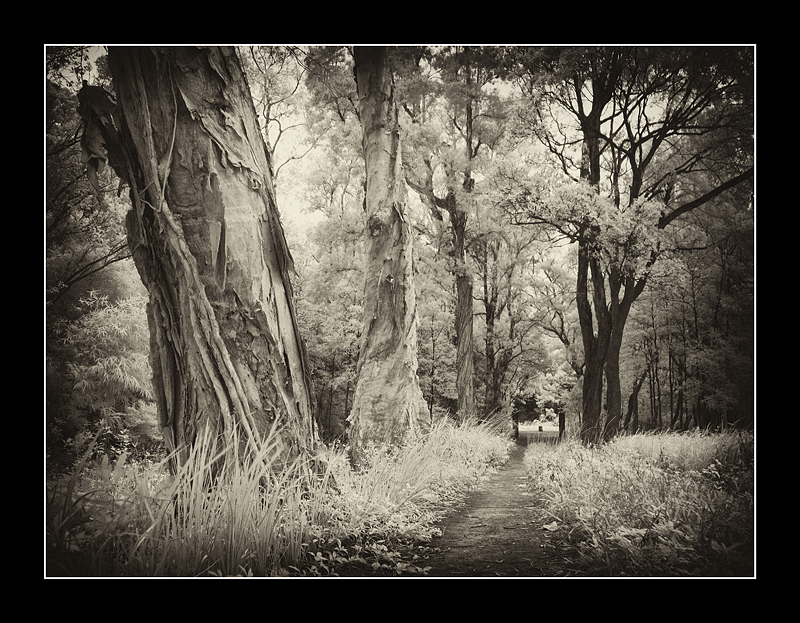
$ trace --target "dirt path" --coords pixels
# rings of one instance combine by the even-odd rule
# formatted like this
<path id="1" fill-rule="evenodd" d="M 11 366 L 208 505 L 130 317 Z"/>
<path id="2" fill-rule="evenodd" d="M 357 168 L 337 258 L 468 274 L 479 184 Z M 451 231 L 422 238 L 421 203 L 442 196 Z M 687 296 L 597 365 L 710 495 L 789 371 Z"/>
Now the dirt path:
<path id="1" fill-rule="evenodd" d="M 438 524 L 443 534 L 426 544 L 422 559 L 412 558 L 413 551 L 404 556 L 404 560 L 427 570 L 425 577 L 433 578 L 442 577 L 468 578 L 479 577 L 546 577 L 564 575 L 564 560 L 554 555 L 557 550 L 548 543 L 550 533 L 542 528 L 547 520 L 526 489 L 526 471 L 522 460 L 528 443 L 556 438 L 557 431 L 521 433 L 505 465 L 482 480 L 477 488 L 468 495 L 461 506 Z M 366 564 L 346 563 L 335 568 L 339 577 L 395 577 L 391 567 L 374 569 Z M 418 577 L 417 573 L 402 573 Z"/>
<path id="2" fill-rule="evenodd" d="M 439 524 L 444 534 L 429 544 L 439 552 L 431 554 L 425 564 L 431 566 L 427 577 L 538 577 L 555 575 L 556 567 L 549 562 L 545 549 L 547 534 L 542 528 L 542 519 L 525 488 L 525 469 L 522 461 L 526 446 L 524 437 L 514 448 L 506 465 L 490 476 L 467 497 L 464 508 L 451 515 Z"/>

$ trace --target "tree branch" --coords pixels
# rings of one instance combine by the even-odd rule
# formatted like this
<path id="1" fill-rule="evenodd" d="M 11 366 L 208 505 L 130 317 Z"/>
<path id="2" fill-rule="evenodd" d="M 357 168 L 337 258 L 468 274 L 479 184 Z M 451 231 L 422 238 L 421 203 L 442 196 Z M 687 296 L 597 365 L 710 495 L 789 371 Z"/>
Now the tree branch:
<path id="1" fill-rule="evenodd" d="M 667 215 L 661 217 L 658 224 L 658 229 L 664 229 L 667 225 L 680 216 L 708 202 L 720 194 L 753 177 L 754 175 L 754 166 L 749 169 L 698 198 L 677 208 Z"/>
<path id="2" fill-rule="evenodd" d="M 128 246 L 127 240 L 120 241 L 106 254 L 88 263 L 73 269 L 66 275 L 57 280 L 65 286 L 58 290 L 51 299 L 47 301 L 47 305 L 51 305 L 58 301 L 70 288 L 79 282 L 101 271 L 114 263 L 130 258 L 131 256 Z"/>

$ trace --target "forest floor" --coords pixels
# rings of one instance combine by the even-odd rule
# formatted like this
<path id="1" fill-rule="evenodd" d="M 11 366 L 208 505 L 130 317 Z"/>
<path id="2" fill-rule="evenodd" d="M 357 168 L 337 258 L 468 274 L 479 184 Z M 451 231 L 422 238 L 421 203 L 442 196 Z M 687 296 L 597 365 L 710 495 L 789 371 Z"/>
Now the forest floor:
<path id="1" fill-rule="evenodd" d="M 534 443 L 537 436 L 546 441 L 558 434 L 557 429 L 536 433 L 522 432 L 505 465 L 485 477 L 477 488 L 466 497 L 462 506 L 453 512 L 438 524 L 443 534 L 430 540 L 423 559 L 414 564 L 426 568 L 425 577 L 483 578 L 488 577 L 549 577 L 570 575 L 569 562 L 549 544 L 549 534 L 544 527 L 550 520 L 534 502 L 526 488 L 526 473 L 523 458 L 528 443 Z M 392 575 L 382 570 L 337 568 L 340 576 L 359 577 Z"/>

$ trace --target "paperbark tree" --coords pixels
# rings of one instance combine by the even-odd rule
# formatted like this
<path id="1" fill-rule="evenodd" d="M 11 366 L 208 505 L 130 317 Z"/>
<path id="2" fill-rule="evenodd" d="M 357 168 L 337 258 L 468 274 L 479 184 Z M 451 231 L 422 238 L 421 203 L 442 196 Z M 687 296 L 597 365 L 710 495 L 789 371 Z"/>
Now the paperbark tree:
<path id="1" fill-rule="evenodd" d="M 397 444 L 428 429 L 430 419 L 417 377 L 417 325 L 411 230 L 406 216 L 407 194 L 402 167 L 399 126 L 393 80 L 385 47 L 356 47 L 354 51 L 359 113 L 363 131 L 363 147 L 366 170 L 365 210 L 366 214 L 367 263 L 364 292 L 364 323 L 350 423 L 351 459 L 356 466 L 361 463 L 365 449 L 374 444 Z"/>
<path id="2" fill-rule="evenodd" d="M 244 444 L 254 448 L 274 426 L 280 430 L 278 456 L 285 461 L 312 450 L 318 441 L 312 414 L 310 382 L 306 370 L 303 344 L 297 330 L 290 279 L 292 264 L 275 202 L 270 157 L 259 129 L 251 96 L 235 49 L 227 47 L 110 47 L 108 58 L 118 104 L 113 110 L 91 103 L 96 94 L 85 90 L 82 111 L 86 126 L 100 130 L 104 149 L 94 146 L 89 159 L 90 168 L 106 160 L 129 186 L 133 206 L 126 219 L 129 246 L 139 273 L 149 293 L 147 312 L 151 336 L 151 362 L 159 423 L 169 449 L 178 449 L 178 462 L 186 461 L 189 448 L 203 429 L 208 427 L 225 442 L 230 442 L 237 427 Z"/>

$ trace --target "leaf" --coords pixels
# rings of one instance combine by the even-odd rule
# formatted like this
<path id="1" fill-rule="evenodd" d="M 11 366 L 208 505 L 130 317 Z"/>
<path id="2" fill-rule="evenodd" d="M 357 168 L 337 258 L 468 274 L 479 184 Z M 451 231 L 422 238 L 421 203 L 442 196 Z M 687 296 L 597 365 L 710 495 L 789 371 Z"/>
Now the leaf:
<path id="1" fill-rule="evenodd" d="M 556 521 L 554 521 L 550 524 L 543 525 L 543 529 L 550 531 L 555 531 L 558 529 L 558 525 Z"/>
<path id="2" fill-rule="evenodd" d="M 124 469 L 127 456 L 127 451 L 124 451 L 120 456 L 117 462 L 112 475 L 111 476 L 111 480 L 112 484 L 116 485 L 120 480 L 124 472 Z"/>
<path id="3" fill-rule="evenodd" d="M 659 544 L 659 549 L 661 553 L 667 560 L 668 564 L 674 564 L 677 560 L 677 555 L 675 551 L 671 548 L 663 544 Z"/>
<path id="4" fill-rule="evenodd" d="M 730 551 L 738 547 L 741 543 L 739 542 L 735 543 L 728 547 L 722 544 L 717 541 L 712 539 L 710 544 L 713 550 L 719 553 L 725 553 Z"/>
<path id="5" fill-rule="evenodd" d="M 107 454 L 104 454 L 102 458 L 100 468 L 100 472 L 101 478 L 105 481 L 110 480 L 111 476 L 111 470 L 109 466 L 109 459 Z"/>

